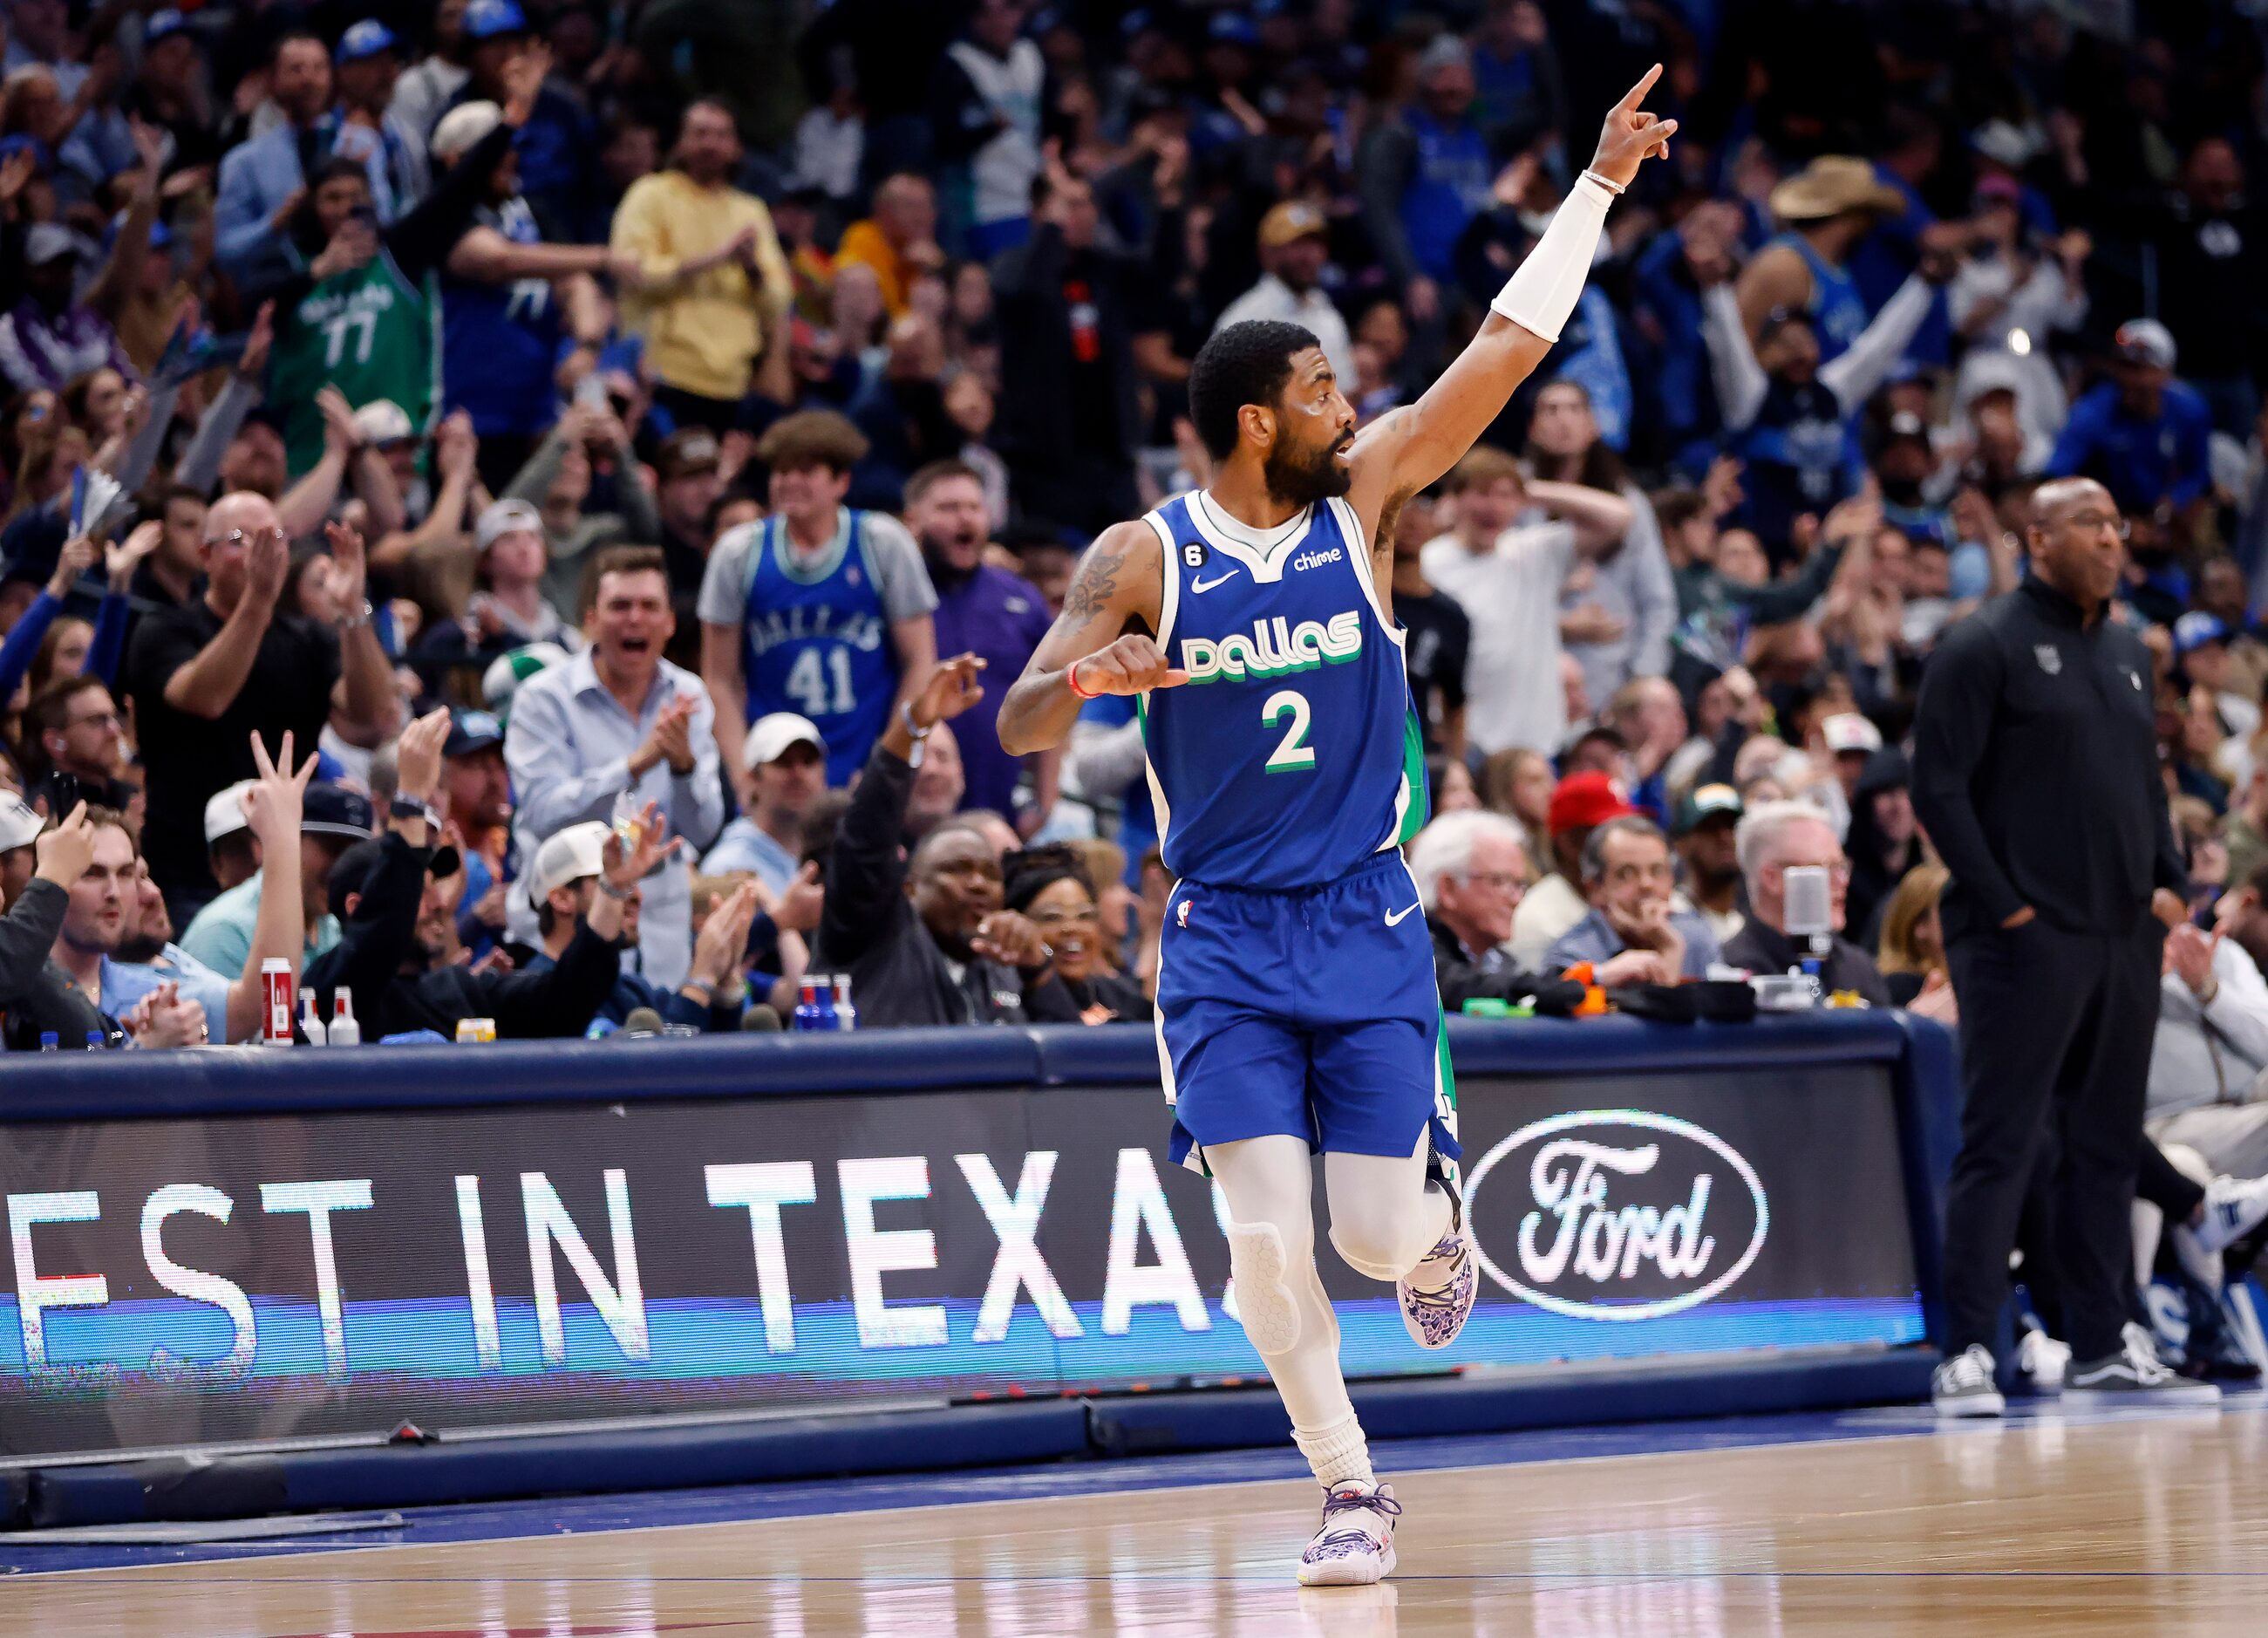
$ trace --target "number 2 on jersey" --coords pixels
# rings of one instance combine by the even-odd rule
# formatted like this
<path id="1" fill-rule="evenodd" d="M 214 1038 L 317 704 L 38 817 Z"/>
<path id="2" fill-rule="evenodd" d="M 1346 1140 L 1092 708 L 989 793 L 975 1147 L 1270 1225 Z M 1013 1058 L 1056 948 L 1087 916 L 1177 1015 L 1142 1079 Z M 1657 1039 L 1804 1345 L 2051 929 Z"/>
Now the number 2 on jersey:
<path id="1" fill-rule="evenodd" d="M 1311 721 L 1310 707 L 1305 697 L 1296 690 L 1286 689 L 1272 694 L 1263 705 L 1262 717 L 1263 727 L 1272 727 L 1287 713 L 1291 719 L 1291 727 L 1263 769 L 1270 773 L 1313 770 L 1315 765 L 1315 750 L 1303 742 Z"/>
<path id="2" fill-rule="evenodd" d="M 855 707 L 849 653 L 837 646 L 828 650 L 825 656 L 833 682 L 833 702 L 829 704 L 828 678 L 821 671 L 821 650 L 808 646 L 797 657 L 784 684 L 785 690 L 796 698 L 806 716 L 816 718 L 850 713 Z"/>

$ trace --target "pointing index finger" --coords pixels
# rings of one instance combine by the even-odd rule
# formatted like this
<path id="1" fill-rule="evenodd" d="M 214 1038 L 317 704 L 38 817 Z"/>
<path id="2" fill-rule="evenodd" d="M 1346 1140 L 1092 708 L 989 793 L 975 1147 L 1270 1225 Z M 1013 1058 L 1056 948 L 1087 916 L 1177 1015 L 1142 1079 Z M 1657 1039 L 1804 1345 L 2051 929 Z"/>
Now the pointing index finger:
<path id="1" fill-rule="evenodd" d="M 1654 63 L 1618 104 L 1617 111 L 1628 113 L 1635 111 L 1662 73 L 1662 64 Z"/>

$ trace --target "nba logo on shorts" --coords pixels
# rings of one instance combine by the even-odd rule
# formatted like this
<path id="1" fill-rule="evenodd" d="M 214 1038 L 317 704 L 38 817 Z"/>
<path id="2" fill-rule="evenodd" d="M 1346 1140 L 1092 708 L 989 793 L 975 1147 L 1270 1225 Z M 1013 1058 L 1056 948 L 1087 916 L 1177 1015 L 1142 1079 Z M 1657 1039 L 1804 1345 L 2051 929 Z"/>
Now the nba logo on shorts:
<path id="1" fill-rule="evenodd" d="M 1176 907 L 1176 923 L 1179 927 L 1187 928 L 1189 909 L 1189 901 L 1184 898 Z"/>

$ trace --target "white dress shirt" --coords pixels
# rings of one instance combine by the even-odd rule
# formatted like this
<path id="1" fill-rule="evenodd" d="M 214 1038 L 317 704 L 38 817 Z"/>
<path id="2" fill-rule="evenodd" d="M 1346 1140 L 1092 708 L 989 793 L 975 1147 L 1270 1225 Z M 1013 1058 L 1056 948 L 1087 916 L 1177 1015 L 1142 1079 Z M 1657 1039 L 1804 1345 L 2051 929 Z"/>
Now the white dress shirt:
<path id="1" fill-rule="evenodd" d="M 690 861 L 718 836 L 725 810 L 712 703 L 699 676 L 663 660 L 635 719 L 598 678 L 594 651 L 588 650 L 527 680 L 512 698 L 504 749 L 517 804 L 513 829 L 519 858 L 531 867 L 542 840 L 571 823 L 611 820 L 617 796 L 630 790 L 639 803 L 659 802 L 671 835 L 684 838 L 685 846 L 643 882 L 639 952 L 642 975 L 662 990 L 674 989 L 685 980 L 692 951 Z M 651 732 L 662 706 L 681 693 L 696 701 L 689 726 L 696 764 L 681 776 L 660 760 L 633 782 L 627 761 Z M 509 895 L 507 934 L 521 941 L 538 944 L 536 911 L 522 891 Z"/>

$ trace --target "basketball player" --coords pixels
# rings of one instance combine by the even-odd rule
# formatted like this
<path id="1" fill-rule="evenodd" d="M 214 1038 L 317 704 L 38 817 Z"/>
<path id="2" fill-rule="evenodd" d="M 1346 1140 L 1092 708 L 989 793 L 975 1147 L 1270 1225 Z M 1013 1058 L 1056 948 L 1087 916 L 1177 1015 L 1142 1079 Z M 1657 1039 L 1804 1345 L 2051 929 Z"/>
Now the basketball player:
<path id="1" fill-rule="evenodd" d="M 1421 1347 L 1447 1347 L 1476 1297 L 1476 1261 L 1454 1188 L 1454 1103 L 1429 940 L 1415 884 L 1397 850 L 1425 819 L 1421 743 L 1389 602 L 1395 513 L 1462 456 L 1557 338 L 1581 291 L 1610 203 L 1676 127 L 1639 109 L 1658 65 L 1609 113 L 1594 159 L 1469 344 L 1420 400 L 1355 432 L 1355 415 L 1313 335 L 1297 326 L 1262 321 L 1226 326 L 1201 349 L 1189 381 L 1192 419 L 1218 464 L 1213 483 L 1100 535 L 1085 557 L 1059 618 L 1002 705 L 998 737 L 1012 756 L 1061 743 L 1086 698 L 1131 694 L 1138 704 L 1166 864 L 1178 881 L 1168 902 L 1157 994 L 1161 1067 L 1175 1114 L 1171 1156 L 1209 1170 L 1224 1192 L 1235 1308 L 1291 1413 L 1295 1440 L 1325 1490 L 1322 1523 L 1297 1569 L 1302 1584 L 1373 1583 L 1394 1568 L 1395 1498 L 1374 1473 L 1338 1366 L 1338 1325 L 1314 1266 L 1310 1150 L 1322 1150 L 1331 1241 L 1350 1266 L 1396 1285 L 1406 1328 Z"/>

